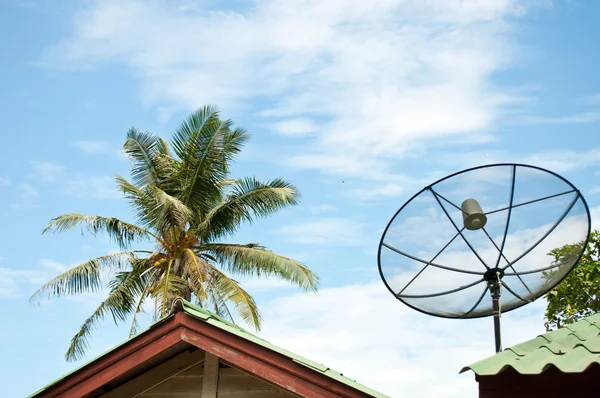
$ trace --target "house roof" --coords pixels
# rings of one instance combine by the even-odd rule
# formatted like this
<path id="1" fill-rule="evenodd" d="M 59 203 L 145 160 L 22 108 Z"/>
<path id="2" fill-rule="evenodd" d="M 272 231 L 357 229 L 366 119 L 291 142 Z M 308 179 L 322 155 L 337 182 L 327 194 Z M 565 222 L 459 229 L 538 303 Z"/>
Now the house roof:
<path id="1" fill-rule="evenodd" d="M 187 314 L 193 317 L 204 321 L 212 325 L 276 352 L 277 352 L 290 358 L 295 362 L 314 370 L 330 378 L 340 382 L 358 390 L 378 398 L 389 398 L 388 396 L 373 390 L 344 375 L 343 374 L 328 367 L 310 360 L 274 345 L 269 342 L 222 318 L 200 307 L 194 305 L 181 299 L 182 310 Z"/>
<path id="2" fill-rule="evenodd" d="M 472 370 L 477 376 L 485 376 L 496 375 L 508 369 L 512 369 L 518 373 L 525 375 L 540 374 L 553 367 L 564 373 L 582 373 L 594 364 L 600 364 L 600 313 L 588 317 L 554 331 L 549 332 L 530 340 L 509 348 L 500 353 L 471 365 L 464 367 L 461 372 Z"/>
<path id="3" fill-rule="evenodd" d="M 92 364 L 99 359 L 108 355 L 136 339 L 154 330 L 179 313 L 182 313 L 194 319 L 217 328 L 230 334 L 284 356 L 290 359 L 294 362 L 319 374 L 367 395 L 377 398 L 389 398 L 388 396 L 373 390 L 344 375 L 343 374 L 328 367 L 310 360 L 274 345 L 269 342 L 222 318 L 206 310 L 181 299 L 177 299 L 174 304 L 171 314 L 152 325 L 149 329 L 122 343 L 105 353 L 49 384 L 32 395 L 34 397 L 55 386 L 76 373 Z"/>

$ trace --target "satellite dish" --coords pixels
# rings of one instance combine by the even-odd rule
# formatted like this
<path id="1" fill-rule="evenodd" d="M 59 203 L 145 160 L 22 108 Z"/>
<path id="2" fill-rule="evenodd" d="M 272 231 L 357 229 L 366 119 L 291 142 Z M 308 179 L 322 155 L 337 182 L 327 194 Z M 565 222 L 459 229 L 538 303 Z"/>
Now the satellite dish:
<path id="1" fill-rule="evenodd" d="M 500 314 L 532 302 L 550 290 L 566 277 L 582 256 L 590 234 L 590 215 L 587 203 L 577 188 L 564 178 L 553 172 L 537 167 L 519 164 L 492 164 L 468 169 L 445 177 L 419 191 L 396 212 L 383 233 L 378 250 L 378 266 L 381 277 L 388 290 L 398 299 L 410 307 L 430 315 L 448 318 L 475 318 L 493 315 L 497 352 L 501 351 Z M 567 246 L 560 255 L 551 255 L 551 250 Z"/>

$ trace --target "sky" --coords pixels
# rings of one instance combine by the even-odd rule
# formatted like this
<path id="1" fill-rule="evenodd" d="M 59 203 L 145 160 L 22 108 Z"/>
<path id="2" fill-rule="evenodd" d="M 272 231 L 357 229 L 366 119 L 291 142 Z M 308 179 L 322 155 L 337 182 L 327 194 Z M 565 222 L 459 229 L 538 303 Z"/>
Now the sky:
<path id="1" fill-rule="evenodd" d="M 191 1 L 0 0 L 0 100 L 3 153 L 0 159 L 0 308 L 5 321 L 0 331 L 0 373 L 4 374 L 3 397 L 24 397 L 82 363 L 64 362 L 64 352 L 81 323 L 102 299 L 101 293 L 29 303 L 28 297 L 47 280 L 68 267 L 117 249 L 107 238 L 79 234 L 41 235 L 41 231 L 51 218 L 69 212 L 114 216 L 133 221 L 132 213 L 115 189 L 114 175 L 128 175 L 128 162 L 120 150 L 131 125 L 169 138 L 183 118 L 203 104 L 218 104 L 223 116 L 246 128 L 252 137 L 233 169 L 233 176 L 283 177 L 294 182 L 302 193 L 301 205 L 244 227 L 230 240 L 242 243 L 258 242 L 277 252 L 304 262 L 322 278 L 319 294 L 305 293 L 273 280 L 243 281 L 262 307 L 265 326 L 259 335 L 282 347 L 322 363 L 392 397 L 476 397 L 477 384 L 472 373 L 457 374 L 462 367 L 493 354 L 492 319 L 458 320 L 431 317 L 405 306 L 388 292 L 377 272 L 377 248 L 385 226 L 401 205 L 427 184 L 466 167 L 502 162 L 519 162 L 547 168 L 566 177 L 583 193 L 591 209 L 593 226 L 600 226 L 600 105 L 599 2 L 578 0 L 388 0 L 369 2 L 355 0 Z M 502 316 L 504 346 L 518 343 L 544 332 L 544 301 L 540 300 Z M 109 319 L 96 330 L 87 361 L 127 338 L 128 325 L 115 326 Z"/>

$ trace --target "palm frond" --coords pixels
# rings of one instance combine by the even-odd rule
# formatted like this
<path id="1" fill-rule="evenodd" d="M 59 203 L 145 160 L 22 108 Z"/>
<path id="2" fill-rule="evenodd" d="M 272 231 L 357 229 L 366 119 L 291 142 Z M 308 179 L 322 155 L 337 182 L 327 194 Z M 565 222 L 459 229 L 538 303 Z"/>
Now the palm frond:
<path id="1" fill-rule="evenodd" d="M 223 244 L 216 243 L 203 245 L 201 250 L 209 253 L 230 272 L 237 275 L 263 277 L 275 276 L 307 290 L 317 291 L 319 284 L 319 277 L 307 267 L 301 263 L 290 258 L 274 253 L 259 245 L 255 244 L 240 245 L 234 244 Z"/>
<path id="2" fill-rule="evenodd" d="M 206 304 L 213 309 L 214 313 L 223 318 L 235 324 L 235 320 L 226 302 L 223 297 L 219 292 L 214 289 L 212 289 L 208 298 L 208 300 L 206 300 Z"/>
<path id="3" fill-rule="evenodd" d="M 201 214 L 205 214 L 215 202 L 219 200 L 221 195 L 219 184 L 227 175 L 228 169 L 222 146 L 225 136 L 230 128 L 223 122 L 219 122 L 215 127 L 206 131 L 202 131 L 194 137 L 198 142 L 189 146 L 190 152 L 183 160 L 183 164 L 181 178 L 184 182 L 184 186 L 182 194 L 182 201 L 189 205 Z"/>
<path id="4" fill-rule="evenodd" d="M 81 358 L 89 347 L 89 338 L 97 323 L 110 314 L 116 324 L 125 320 L 132 312 L 135 307 L 136 299 L 141 293 L 145 286 L 145 282 L 144 278 L 140 276 L 141 267 L 134 267 L 129 271 L 124 271 L 117 274 L 111 282 L 108 296 L 85 321 L 76 335 L 72 338 L 71 343 L 65 355 L 66 359 L 69 361 L 77 360 Z"/>
<path id="5" fill-rule="evenodd" d="M 157 149 L 159 154 L 171 157 L 171 155 L 168 144 L 164 139 L 160 138 L 158 138 L 157 145 Z"/>
<path id="6" fill-rule="evenodd" d="M 148 205 L 144 189 L 139 187 L 120 175 L 116 175 L 116 180 L 118 188 L 133 207 L 136 214 L 137 223 L 148 225 L 149 224 L 147 217 L 148 213 L 147 209 Z"/>
<path id="7" fill-rule="evenodd" d="M 94 237 L 99 232 L 107 234 L 110 239 L 117 243 L 122 250 L 128 249 L 133 241 L 144 239 L 153 236 L 150 231 L 136 225 L 125 222 L 113 217 L 106 217 L 73 213 L 62 215 L 51 220 L 47 226 L 42 231 L 42 233 L 55 232 L 63 232 L 79 227 L 87 229 Z"/>
<path id="8" fill-rule="evenodd" d="M 30 298 L 30 302 L 37 302 L 42 296 L 47 294 L 49 298 L 53 296 L 59 297 L 66 295 L 72 295 L 90 292 L 96 292 L 102 288 L 102 283 L 101 279 L 103 270 L 109 271 L 122 269 L 125 264 L 130 264 L 134 262 L 139 251 L 126 251 L 102 256 L 92 259 L 68 269 L 45 284 L 36 291 Z"/>
<path id="9" fill-rule="evenodd" d="M 243 221 L 252 223 L 255 218 L 265 217 L 277 211 L 297 204 L 300 195 L 292 184 L 282 179 L 276 179 L 263 183 L 251 177 L 233 182 L 229 187 L 231 192 L 225 199 L 211 210 L 197 228 L 197 234 L 207 240 L 215 239 L 229 233 L 234 233 Z"/>
<path id="10" fill-rule="evenodd" d="M 135 128 L 131 128 L 127 134 L 127 138 L 123 147 L 124 150 L 132 162 L 132 167 L 131 171 L 133 180 L 136 185 L 140 187 L 150 184 L 158 185 L 158 178 L 156 166 L 154 159 L 157 149 L 158 139 L 152 134 L 142 132 Z"/>
<path id="11" fill-rule="evenodd" d="M 160 231 L 164 231 L 172 227 L 184 228 L 191 220 L 193 213 L 185 204 L 176 197 L 170 195 L 158 187 L 150 186 L 146 189 L 147 199 L 147 219 L 154 228 Z"/>
<path id="12" fill-rule="evenodd" d="M 247 292 L 234 280 L 229 277 L 217 268 L 211 265 L 211 271 L 212 277 L 209 285 L 211 290 L 214 290 L 217 294 L 212 297 L 220 300 L 224 303 L 230 302 L 234 305 L 236 314 L 246 323 L 257 331 L 259 331 L 261 327 L 262 318 L 260 314 L 256 303 L 253 297 Z"/>
<path id="13" fill-rule="evenodd" d="M 182 160 L 189 156 L 190 152 L 195 152 L 195 148 L 190 148 L 196 144 L 196 137 L 204 130 L 209 129 L 213 129 L 219 122 L 220 113 L 217 107 L 213 105 L 205 105 L 203 108 L 199 109 L 190 115 L 180 126 L 175 133 L 172 139 L 172 146 L 176 155 Z"/>
<path id="14" fill-rule="evenodd" d="M 175 275 L 172 271 L 174 260 L 169 260 L 167 268 L 158 278 L 158 280 L 153 287 L 152 296 L 158 304 L 160 308 L 160 316 L 163 317 L 167 315 L 173 300 L 178 297 L 184 297 L 188 287 L 188 282 L 179 276 Z"/>
<path id="15" fill-rule="evenodd" d="M 116 177 L 119 188 L 130 202 L 134 208 L 138 222 L 142 225 L 148 228 L 163 232 L 173 226 L 182 227 L 191 220 L 192 212 L 178 198 L 169 194 L 162 189 L 152 185 L 149 185 L 142 189 L 121 176 Z M 164 243 L 158 236 L 153 235 L 154 238 Z"/>
<path id="16" fill-rule="evenodd" d="M 149 294 L 149 290 L 153 283 L 154 279 L 159 270 L 155 268 L 146 278 L 145 284 L 137 300 L 130 327 L 129 334 L 129 338 L 137 334 L 138 328 L 137 316 L 142 310 L 142 306 L 145 300 Z M 141 275 L 142 277 L 146 276 L 146 272 L 142 272 Z"/>
<path id="17" fill-rule="evenodd" d="M 207 293 L 204 286 L 209 278 L 209 274 L 210 264 L 199 257 L 190 249 L 185 249 L 183 257 L 183 274 L 188 282 L 191 292 L 200 300 L 207 300 Z"/>
<path id="18" fill-rule="evenodd" d="M 241 129 L 231 130 L 233 122 L 229 120 L 220 120 L 218 111 L 215 107 L 207 106 L 193 114 L 185 121 L 175 135 L 172 141 L 174 149 L 181 161 L 181 167 L 178 176 L 178 180 L 183 182 L 181 200 L 192 209 L 202 215 L 206 214 L 220 199 L 220 192 L 219 182 L 226 178 L 229 171 L 229 163 L 238 153 L 247 139 L 245 132 Z"/>

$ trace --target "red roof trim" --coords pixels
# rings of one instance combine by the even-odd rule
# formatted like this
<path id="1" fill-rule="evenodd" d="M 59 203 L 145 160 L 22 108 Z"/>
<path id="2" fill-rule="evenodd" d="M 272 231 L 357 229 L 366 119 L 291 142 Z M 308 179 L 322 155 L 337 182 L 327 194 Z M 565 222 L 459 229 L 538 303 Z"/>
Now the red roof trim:
<path id="1" fill-rule="evenodd" d="M 228 363 L 301 396 L 362 398 L 371 396 L 295 362 L 290 358 L 196 319 L 180 311 L 175 315 L 90 363 L 40 392 L 33 397 L 53 398 L 80 397 L 97 392 L 101 387 L 182 341 L 218 356 Z"/>

